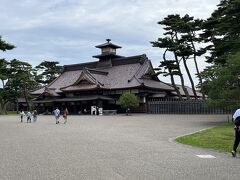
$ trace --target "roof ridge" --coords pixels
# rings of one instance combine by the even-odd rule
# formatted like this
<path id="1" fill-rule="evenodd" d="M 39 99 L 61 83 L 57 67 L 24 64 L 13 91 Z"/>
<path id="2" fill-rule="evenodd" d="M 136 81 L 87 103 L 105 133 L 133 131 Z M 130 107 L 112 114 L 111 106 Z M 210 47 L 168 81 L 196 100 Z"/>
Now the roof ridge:
<path id="1" fill-rule="evenodd" d="M 108 75 L 109 72 L 103 71 L 96 69 L 84 68 L 90 72 L 95 72 L 99 74 L 106 75 Z"/>
<path id="2" fill-rule="evenodd" d="M 118 58 L 112 59 L 115 61 L 125 59 L 133 59 L 139 57 L 146 57 L 146 54 L 142 54 L 140 55 L 130 56 L 126 56 Z"/>
<path id="3" fill-rule="evenodd" d="M 99 62 L 97 61 L 93 61 L 91 62 L 87 62 L 74 64 L 65 65 L 62 67 L 66 67 L 73 66 L 80 65 L 93 64 Z"/>

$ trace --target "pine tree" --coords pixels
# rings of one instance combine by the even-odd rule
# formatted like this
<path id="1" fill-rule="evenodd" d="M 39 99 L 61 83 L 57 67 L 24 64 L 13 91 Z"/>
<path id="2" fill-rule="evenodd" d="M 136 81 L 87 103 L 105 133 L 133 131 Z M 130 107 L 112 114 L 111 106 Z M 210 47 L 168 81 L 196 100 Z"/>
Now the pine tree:
<path id="1" fill-rule="evenodd" d="M 205 48 L 211 54 L 207 57 L 207 61 L 213 65 L 204 70 L 203 75 L 205 80 L 204 85 L 208 93 L 209 98 L 216 102 L 222 102 L 219 104 L 224 105 L 227 101 L 240 99 L 239 97 L 240 87 L 239 89 L 240 75 L 239 71 L 240 67 L 239 65 L 240 59 L 240 0 L 221 0 L 220 4 L 219 4 L 217 9 L 212 13 L 211 17 L 206 20 L 203 24 L 204 32 L 201 36 L 204 42 L 212 43 Z"/>
<path id="2" fill-rule="evenodd" d="M 59 62 L 55 61 L 44 61 L 39 64 L 39 65 L 35 67 L 35 69 L 37 72 L 41 72 L 38 74 L 36 72 L 36 81 L 41 85 L 48 85 L 50 83 L 59 76 L 62 71 L 62 66 L 58 66 Z"/>
<path id="3" fill-rule="evenodd" d="M 203 98 L 205 98 L 204 91 L 202 84 L 202 79 L 198 67 L 197 61 L 197 57 L 202 55 L 206 52 L 202 49 L 196 49 L 196 43 L 199 43 L 200 39 L 198 36 L 199 32 L 201 29 L 202 20 L 196 19 L 187 15 L 180 17 L 180 15 L 169 15 L 163 20 L 158 23 L 164 26 L 165 33 L 163 34 L 167 37 L 163 38 L 159 38 L 158 41 L 152 43 L 154 47 L 166 48 L 166 52 L 164 54 L 171 52 L 174 59 L 175 64 L 178 69 L 176 74 L 176 68 L 173 74 L 179 76 L 181 81 L 182 87 L 188 99 L 190 98 L 187 90 L 185 86 L 184 80 L 181 72 L 180 63 L 182 61 L 185 69 L 189 78 L 194 95 L 196 100 L 198 98 L 192 76 L 190 71 L 188 67 L 187 61 L 193 59 L 195 64 L 196 69 L 198 78 L 201 85 L 201 91 L 203 94 Z M 163 64 L 167 65 L 165 59 Z M 165 68 L 169 70 L 169 67 L 165 66 Z M 174 76 L 170 72 L 169 75 Z"/>

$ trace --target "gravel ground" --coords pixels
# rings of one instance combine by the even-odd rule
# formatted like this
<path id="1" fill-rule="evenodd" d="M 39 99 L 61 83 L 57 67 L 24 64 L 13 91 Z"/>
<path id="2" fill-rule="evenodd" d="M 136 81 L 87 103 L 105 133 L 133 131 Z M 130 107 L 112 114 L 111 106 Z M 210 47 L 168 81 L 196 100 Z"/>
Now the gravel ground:
<path id="1" fill-rule="evenodd" d="M 232 158 L 228 153 L 221 153 L 211 150 L 196 148 L 176 143 L 172 139 L 177 136 L 189 133 L 202 129 L 212 127 L 222 122 L 227 121 L 227 115 L 158 115 L 137 114 L 130 116 L 119 115 L 113 116 L 68 116 L 68 124 L 63 124 L 63 120 L 57 126 L 53 116 L 38 116 L 38 121 L 35 123 L 20 123 L 20 117 L 16 116 L 0 116 L 0 180 L 68 180 L 95 179 L 110 180 L 127 179 L 131 180 L 172 179 L 176 180 L 199 179 L 219 180 L 228 179 L 239 179 L 240 173 L 240 158 Z M 217 157 L 213 159 L 201 159 L 195 155 L 206 155 L 208 154 Z"/>

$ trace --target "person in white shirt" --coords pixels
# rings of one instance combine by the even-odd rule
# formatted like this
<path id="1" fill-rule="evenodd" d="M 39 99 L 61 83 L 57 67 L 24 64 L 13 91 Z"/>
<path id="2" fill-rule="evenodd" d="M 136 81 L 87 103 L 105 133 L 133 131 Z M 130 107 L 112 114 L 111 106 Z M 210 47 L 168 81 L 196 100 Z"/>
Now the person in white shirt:
<path id="1" fill-rule="evenodd" d="M 60 111 L 57 107 L 53 112 L 54 115 L 56 120 L 56 124 L 59 124 L 60 112 Z"/>
<path id="2" fill-rule="evenodd" d="M 235 125 L 234 130 L 235 128 L 235 138 L 233 146 L 233 148 L 232 153 L 231 151 L 233 157 L 237 157 L 236 156 L 237 149 L 240 141 L 240 127 L 239 129 L 240 123 L 240 108 L 238 109 L 237 109 L 233 115 L 233 121 Z"/>
<path id="3" fill-rule="evenodd" d="M 24 111 L 21 111 L 20 113 L 21 123 L 23 123 L 23 119 L 25 115 Z"/>
<path id="4" fill-rule="evenodd" d="M 27 113 L 27 123 L 31 123 L 31 117 L 32 115 L 30 111 Z"/>

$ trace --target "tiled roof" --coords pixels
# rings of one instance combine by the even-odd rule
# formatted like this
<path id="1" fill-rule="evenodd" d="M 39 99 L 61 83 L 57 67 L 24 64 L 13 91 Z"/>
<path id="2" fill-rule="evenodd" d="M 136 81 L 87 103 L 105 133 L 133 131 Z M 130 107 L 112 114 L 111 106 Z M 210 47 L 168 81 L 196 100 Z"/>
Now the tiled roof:
<path id="1" fill-rule="evenodd" d="M 30 93 L 33 95 L 39 95 L 43 93 L 45 89 L 44 87 L 41 88 L 36 90 Z"/>
<path id="2" fill-rule="evenodd" d="M 70 86 L 62 88 L 60 89 L 63 91 L 73 91 L 80 90 L 78 91 L 85 90 L 90 90 L 98 88 L 97 87 L 97 85 L 93 84 L 95 85 L 91 85 L 87 84 L 88 85 L 78 85 Z"/>
<path id="3" fill-rule="evenodd" d="M 89 69 L 88 63 L 83 64 L 64 66 L 67 67 L 64 72 L 47 87 L 53 89 L 58 93 L 60 93 L 63 91 L 72 91 L 93 89 L 97 88 L 110 89 L 122 89 L 143 86 L 143 85 L 150 88 L 155 88 L 163 90 L 175 90 L 167 84 L 160 81 L 149 79 L 143 79 L 144 74 L 150 69 L 152 68 L 151 62 L 147 59 L 146 55 L 135 56 L 122 58 L 113 59 L 112 62 L 113 66 L 109 68 L 99 69 L 96 68 L 97 62 L 89 63 L 91 65 Z M 89 84 L 85 84 L 80 82 L 81 78 L 80 77 L 84 75 L 86 80 L 89 81 Z M 35 94 L 43 92 L 43 88 L 32 93 Z"/>
<path id="4" fill-rule="evenodd" d="M 106 96 L 98 95 L 86 95 L 84 96 L 78 96 L 66 98 L 50 99 L 39 100 L 35 100 L 32 102 L 39 103 L 55 102 L 66 102 L 79 101 L 94 100 L 100 99 L 105 100 L 113 100 L 115 99 Z"/>
<path id="5" fill-rule="evenodd" d="M 184 87 L 187 89 L 187 90 L 189 94 L 189 95 L 193 97 L 194 95 L 192 88 L 191 88 L 187 86 Z M 181 85 L 177 85 L 177 86 L 179 90 L 181 95 L 185 96 L 185 94 Z M 202 93 L 198 92 L 196 92 L 198 97 L 202 97 Z M 175 91 L 171 93 L 176 94 L 177 94 Z"/>
<path id="6" fill-rule="evenodd" d="M 170 86 L 166 83 L 160 81 L 160 82 L 148 79 L 144 79 L 142 80 L 145 86 L 152 88 L 166 90 L 174 91 L 174 88 L 171 86 Z"/>
<path id="7" fill-rule="evenodd" d="M 82 71 L 80 70 L 76 71 L 69 71 L 65 72 L 61 75 L 53 82 L 47 87 L 51 88 L 55 88 L 56 90 L 54 91 L 59 92 L 63 92 L 59 89 L 61 88 L 69 86 L 75 83 L 79 77 Z"/>
<path id="8" fill-rule="evenodd" d="M 106 43 L 95 46 L 95 47 L 99 48 L 108 47 L 112 47 L 118 49 L 116 48 L 121 48 L 121 46 L 116 45 L 112 43 L 109 41 L 107 42 Z"/>

